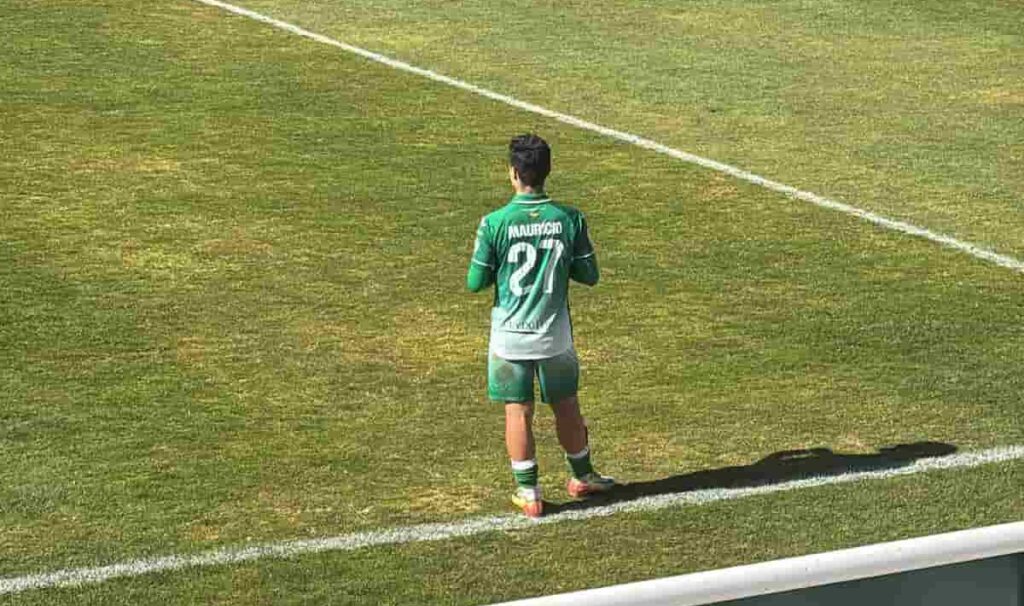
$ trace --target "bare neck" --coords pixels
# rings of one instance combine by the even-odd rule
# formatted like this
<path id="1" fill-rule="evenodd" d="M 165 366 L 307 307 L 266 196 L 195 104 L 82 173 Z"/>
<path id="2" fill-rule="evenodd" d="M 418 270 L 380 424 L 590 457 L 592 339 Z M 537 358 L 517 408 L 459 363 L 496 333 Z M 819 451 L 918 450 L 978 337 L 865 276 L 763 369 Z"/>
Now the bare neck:
<path id="1" fill-rule="evenodd" d="M 514 188 L 517 194 L 539 194 L 543 192 L 543 187 L 525 186 L 527 185 L 514 184 Z"/>

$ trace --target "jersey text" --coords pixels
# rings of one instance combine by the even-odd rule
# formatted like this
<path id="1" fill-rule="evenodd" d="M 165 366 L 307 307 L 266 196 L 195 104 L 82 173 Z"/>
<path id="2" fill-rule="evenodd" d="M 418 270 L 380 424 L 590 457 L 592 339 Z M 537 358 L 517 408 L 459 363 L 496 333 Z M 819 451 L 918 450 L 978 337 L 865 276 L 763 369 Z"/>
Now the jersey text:
<path id="1" fill-rule="evenodd" d="M 563 226 L 561 222 L 547 221 L 546 222 L 523 224 L 513 224 L 508 227 L 508 236 L 510 239 L 530 237 L 557 235 L 563 233 Z"/>

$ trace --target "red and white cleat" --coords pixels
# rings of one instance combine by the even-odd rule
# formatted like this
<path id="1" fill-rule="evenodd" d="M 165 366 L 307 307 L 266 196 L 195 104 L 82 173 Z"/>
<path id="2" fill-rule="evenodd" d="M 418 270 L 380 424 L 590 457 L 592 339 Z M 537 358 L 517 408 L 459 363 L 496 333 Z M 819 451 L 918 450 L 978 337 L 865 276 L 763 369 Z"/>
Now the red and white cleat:
<path id="1" fill-rule="evenodd" d="M 516 506 L 520 508 L 524 515 L 531 518 L 540 518 L 543 514 L 543 502 L 541 498 L 540 489 L 538 488 L 529 489 L 520 487 L 515 495 L 513 496 L 512 501 Z"/>
<path id="2" fill-rule="evenodd" d="M 574 498 L 582 498 L 594 494 L 608 492 L 617 485 L 616 481 L 612 478 L 603 476 L 597 473 L 591 473 L 581 478 L 572 478 L 568 481 L 567 490 L 570 496 Z"/>

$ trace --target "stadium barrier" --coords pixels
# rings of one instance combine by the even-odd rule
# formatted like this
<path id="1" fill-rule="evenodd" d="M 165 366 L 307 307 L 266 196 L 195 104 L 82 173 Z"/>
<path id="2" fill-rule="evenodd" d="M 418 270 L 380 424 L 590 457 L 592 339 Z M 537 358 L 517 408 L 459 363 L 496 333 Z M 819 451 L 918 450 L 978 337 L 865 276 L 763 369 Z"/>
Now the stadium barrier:
<path id="1" fill-rule="evenodd" d="M 995 606 L 1024 606 L 1024 521 L 748 565 L 505 603 L 501 606 L 535 606 L 578 605 L 582 606 L 657 605 L 690 606 L 713 604 L 736 606 L 792 606 L 860 604 L 905 604 Z"/>

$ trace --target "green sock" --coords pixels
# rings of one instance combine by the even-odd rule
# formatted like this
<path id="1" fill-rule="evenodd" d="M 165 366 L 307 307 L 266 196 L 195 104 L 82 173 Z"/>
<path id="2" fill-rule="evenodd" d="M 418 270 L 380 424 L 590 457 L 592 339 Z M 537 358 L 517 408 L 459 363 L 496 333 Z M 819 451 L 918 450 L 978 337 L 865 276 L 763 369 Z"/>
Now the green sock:
<path id="1" fill-rule="evenodd" d="M 588 474 L 595 472 L 591 461 L 589 447 L 585 447 L 580 453 L 572 454 L 567 453 L 566 458 L 574 478 L 581 479 Z"/>
<path id="2" fill-rule="evenodd" d="M 526 461 L 512 461 L 513 475 L 518 486 L 524 488 L 536 488 L 538 483 L 539 469 L 535 460 L 528 460 Z"/>

